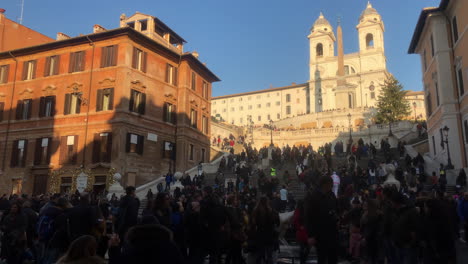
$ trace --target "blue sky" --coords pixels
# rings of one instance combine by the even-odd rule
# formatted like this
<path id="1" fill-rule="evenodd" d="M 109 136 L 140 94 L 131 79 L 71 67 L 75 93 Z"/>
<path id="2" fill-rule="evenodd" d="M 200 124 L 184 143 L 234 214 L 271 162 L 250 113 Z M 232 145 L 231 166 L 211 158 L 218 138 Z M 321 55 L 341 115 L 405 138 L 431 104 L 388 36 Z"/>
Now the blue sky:
<path id="1" fill-rule="evenodd" d="M 308 57 L 309 51 L 307 35 L 321 10 L 336 30 L 337 18 L 341 17 L 343 27 L 345 54 L 359 50 L 356 27 L 360 13 L 366 8 L 367 0 L 237 0 L 233 1 L 219 0 L 181 0 L 177 1 L 145 0 L 82 0 L 78 1 L 58 0 L 25 0 L 23 24 L 55 39 L 56 32 L 62 32 L 72 36 L 91 33 L 93 24 L 99 24 L 109 29 L 118 27 L 120 13 L 130 15 L 137 11 L 158 17 L 180 35 L 188 41 L 184 51 L 198 51 L 201 59 L 222 81 L 213 85 L 213 96 L 216 96 L 289 85 L 293 82 L 302 83 L 308 80 Z M 420 56 L 406 54 L 421 8 L 429 6 L 438 6 L 440 0 L 375 0 L 370 1 L 381 15 L 385 24 L 385 44 L 388 70 L 409 90 L 422 90 Z M 5 14 L 9 18 L 17 21 L 20 15 L 20 0 L 3 0 L 0 7 L 7 10 Z"/>

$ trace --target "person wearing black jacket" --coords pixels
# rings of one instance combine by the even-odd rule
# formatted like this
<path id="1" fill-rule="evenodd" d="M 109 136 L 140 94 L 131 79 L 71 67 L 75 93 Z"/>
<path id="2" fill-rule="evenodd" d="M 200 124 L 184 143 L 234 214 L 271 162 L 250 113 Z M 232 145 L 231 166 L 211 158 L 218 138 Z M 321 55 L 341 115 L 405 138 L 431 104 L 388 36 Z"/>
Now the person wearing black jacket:
<path id="1" fill-rule="evenodd" d="M 216 264 L 220 263 L 221 251 L 227 239 L 227 232 L 228 217 L 224 206 L 220 202 L 218 197 L 213 194 L 213 190 L 210 186 L 206 186 L 203 191 L 204 197 L 201 203 L 200 215 L 201 219 L 202 229 L 204 233 L 204 245 L 207 252 L 206 252 L 210 257 L 209 264 Z"/>
<path id="2" fill-rule="evenodd" d="M 337 263 L 338 246 L 337 211 L 337 203 L 336 198 L 332 191 L 333 181 L 331 177 L 327 176 L 324 176 L 318 180 L 318 188 L 308 193 L 305 202 L 305 225 L 308 232 L 308 241 L 311 246 L 315 246 L 317 250 L 318 260 L 318 264 L 326 263 L 330 264 Z"/>
<path id="3" fill-rule="evenodd" d="M 182 264 L 184 263 L 182 255 L 173 240 L 172 232 L 167 228 L 161 225 L 138 225 L 130 228 L 127 233 L 122 248 L 119 247 L 120 241 L 119 237 L 115 235 L 109 240 L 109 264 L 143 263 L 154 264 L 166 263 L 175 264 Z"/>
<path id="4" fill-rule="evenodd" d="M 129 185 L 126 189 L 126 195 L 121 199 L 119 209 L 119 215 L 117 221 L 117 231 L 120 237 L 124 238 L 126 233 L 129 228 L 137 224 L 138 216 L 138 211 L 140 204 L 139 200 L 135 196 L 135 187 Z"/>

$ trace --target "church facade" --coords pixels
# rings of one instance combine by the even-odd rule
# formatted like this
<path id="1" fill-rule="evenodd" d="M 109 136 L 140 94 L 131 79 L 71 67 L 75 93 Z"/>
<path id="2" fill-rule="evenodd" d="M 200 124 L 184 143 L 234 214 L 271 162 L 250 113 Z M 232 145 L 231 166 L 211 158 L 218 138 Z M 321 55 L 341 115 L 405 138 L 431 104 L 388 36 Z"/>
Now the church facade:
<path id="1" fill-rule="evenodd" d="M 309 72 L 309 79 L 307 83 L 267 89 L 244 93 L 221 96 L 212 98 L 212 115 L 229 123 L 242 126 L 247 125 L 260 125 L 289 118 L 310 114 L 309 122 L 295 125 L 300 128 L 321 128 L 351 125 L 357 126 L 371 123 L 378 97 L 385 79 L 390 75 L 386 66 L 384 39 L 385 28 L 382 18 L 369 2 L 367 7 L 361 14 L 356 28 L 359 38 L 359 51 L 344 55 L 342 29 L 339 23 L 335 34 L 332 26 L 322 13 L 314 23 L 308 36 L 310 49 Z M 349 120 L 348 114 L 352 114 L 352 121 Z M 337 53 L 335 56 L 335 45 L 337 45 Z"/>

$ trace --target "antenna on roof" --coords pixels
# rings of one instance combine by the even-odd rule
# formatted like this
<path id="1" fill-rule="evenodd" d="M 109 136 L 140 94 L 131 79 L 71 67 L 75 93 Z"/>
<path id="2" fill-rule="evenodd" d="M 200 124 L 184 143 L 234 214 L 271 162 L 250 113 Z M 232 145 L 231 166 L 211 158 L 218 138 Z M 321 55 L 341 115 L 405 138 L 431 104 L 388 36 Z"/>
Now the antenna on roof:
<path id="1" fill-rule="evenodd" d="M 21 2 L 20 7 L 20 11 L 19 24 L 22 24 L 23 20 L 24 6 L 24 0 L 20 0 Z"/>

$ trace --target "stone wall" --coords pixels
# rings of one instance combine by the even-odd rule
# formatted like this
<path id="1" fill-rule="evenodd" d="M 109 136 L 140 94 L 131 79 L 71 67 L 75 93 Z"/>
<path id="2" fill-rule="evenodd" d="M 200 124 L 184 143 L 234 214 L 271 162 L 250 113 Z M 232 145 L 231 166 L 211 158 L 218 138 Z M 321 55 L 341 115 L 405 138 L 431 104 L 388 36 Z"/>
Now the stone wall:
<path id="1" fill-rule="evenodd" d="M 255 129 L 253 133 L 254 142 L 253 143 L 254 147 L 259 148 L 269 145 L 270 141 L 271 133 L 273 134 L 273 140 L 274 144 L 281 147 L 287 145 L 306 145 L 310 143 L 315 149 L 327 143 L 333 142 L 333 146 L 340 140 L 346 143 L 349 139 L 349 128 L 345 127 L 337 127 L 335 128 L 308 129 L 289 131 L 274 131 L 272 132 L 265 128 Z M 388 125 L 371 125 L 373 126 L 363 128 L 363 127 L 353 128 L 351 133 L 354 143 L 361 137 L 366 143 L 373 142 L 379 149 L 381 139 L 387 138 L 389 133 L 389 129 Z M 413 123 L 406 121 L 402 121 L 398 123 L 392 124 L 392 131 L 395 137 L 389 143 L 395 148 L 399 138 L 408 134 L 413 129 Z"/>

